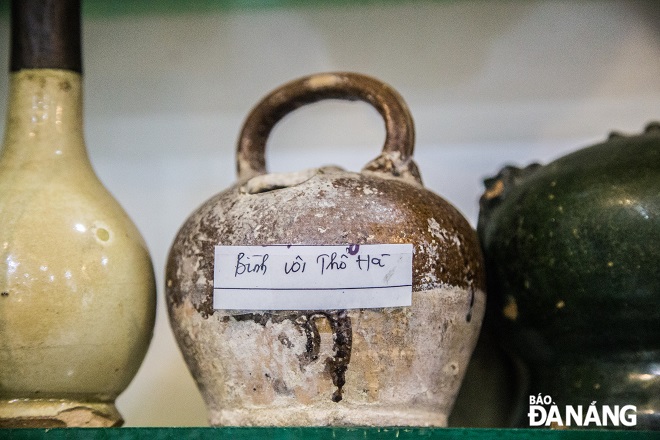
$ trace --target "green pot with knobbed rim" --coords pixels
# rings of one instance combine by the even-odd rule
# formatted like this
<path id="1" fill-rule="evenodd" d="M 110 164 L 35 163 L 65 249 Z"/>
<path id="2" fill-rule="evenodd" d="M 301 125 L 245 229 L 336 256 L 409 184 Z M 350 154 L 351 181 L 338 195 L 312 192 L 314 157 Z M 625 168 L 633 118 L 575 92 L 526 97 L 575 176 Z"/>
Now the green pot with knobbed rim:
<path id="1" fill-rule="evenodd" d="M 625 405 L 634 405 L 635 425 L 600 421 L 606 428 L 660 429 L 660 123 L 651 123 L 642 134 L 629 136 L 613 133 L 607 141 L 572 153 L 543 166 L 535 164 L 523 169 L 505 166 L 496 177 L 485 180 L 486 190 L 481 199 L 478 230 L 486 260 L 489 298 L 488 313 L 503 347 L 526 366 L 529 389 L 526 396 L 549 396 L 564 416 L 566 406 L 581 407 L 585 415 L 592 403 L 602 416 L 603 407 L 622 410 Z M 518 423 L 529 426 L 528 411 L 523 411 Z M 593 421 L 586 426 L 599 427 Z"/>

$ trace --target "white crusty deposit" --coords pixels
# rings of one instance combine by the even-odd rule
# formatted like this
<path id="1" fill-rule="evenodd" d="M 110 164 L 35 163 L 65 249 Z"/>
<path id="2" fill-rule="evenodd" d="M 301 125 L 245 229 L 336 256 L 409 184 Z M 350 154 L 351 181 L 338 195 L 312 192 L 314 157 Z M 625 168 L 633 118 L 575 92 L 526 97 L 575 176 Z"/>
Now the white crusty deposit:
<path id="1" fill-rule="evenodd" d="M 465 289 L 446 286 L 427 291 L 413 293 L 413 307 L 349 310 L 344 318 L 350 322 L 352 339 L 340 401 L 336 401 L 337 386 L 333 380 L 333 370 L 338 352 L 337 337 L 331 325 L 332 316 L 312 312 L 307 319 L 300 319 L 305 313 L 254 312 L 239 315 L 219 310 L 205 320 L 187 300 L 172 310 L 173 320 L 188 323 L 177 330 L 180 340 L 193 342 L 184 348 L 196 369 L 203 368 L 206 373 L 197 379 L 208 406 L 210 423 L 216 425 L 304 426 L 308 425 L 445 426 L 477 338 L 485 305 L 485 293 L 477 290 L 474 297 Z M 308 356 L 315 336 L 320 339 L 314 355 Z M 309 331 L 308 320 L 313 320 L 315 330 Z M 465 319 L 471 309 L 472 319 Z"/>

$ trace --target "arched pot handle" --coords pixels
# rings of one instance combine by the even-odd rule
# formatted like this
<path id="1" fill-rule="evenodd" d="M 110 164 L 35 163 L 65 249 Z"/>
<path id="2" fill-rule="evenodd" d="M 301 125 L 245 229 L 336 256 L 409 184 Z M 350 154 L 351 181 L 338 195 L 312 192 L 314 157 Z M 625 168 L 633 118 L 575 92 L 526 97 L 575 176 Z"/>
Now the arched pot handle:
<path id="1" fill-rule="evenodd" d="M 243 125 L 238 142 L 237 153 L 237 169 L 239 181 L 243 181 L 266 173 L 265 148 L 268 137 L 274 126 L 287 114 L 304 105 L 327 99 L 361 100 L 370 104 L 379 112 L 385 123 L 386 136 L 381 155 L 367 164 L 363 170 L 402 178 L 421 185 L 421 180 L 416 166 L 412 159 L 415 138 L 413 121 L 409 110 L 402 97 L 388 85 L 371 77 L 355 73 L 341 72 L 310 75 L 285 84 L 271 92 L 258 103 L 249 114 Z"/>

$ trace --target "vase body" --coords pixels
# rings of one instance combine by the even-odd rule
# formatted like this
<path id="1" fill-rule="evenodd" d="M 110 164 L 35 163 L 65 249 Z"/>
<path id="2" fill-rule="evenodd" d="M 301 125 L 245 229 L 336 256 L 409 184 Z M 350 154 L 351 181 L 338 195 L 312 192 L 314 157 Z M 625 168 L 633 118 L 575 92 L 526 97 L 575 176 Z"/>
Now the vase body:
<path id="1" fill-rule="evenodd" d="M 643 134 L 632 136 L 612 135 L 608 141 L 573 153 L 544 166 L 534 165 L 522 170 L 508 167 L 487 182 L 487 190 L 483 197 L 478 228 L 487 264 L 489 295 L 489 313 L 496 325 L 502 344 L 527 366 L 529 383 L 527 397 L 550 396 L 563 413 L 566 406 L 583 406 L 585 412 L 591 405 L 616 407 L 634 406 L 636 429 L 658 429 L 660 409 L 660 264 L 660 128 L 652 123 Z M 600 425 L 594 419 L 588 427 L 631 428 L 629 416 L 628 423 L 609 421 Z M 524 426 L 531 424 L 525 411 L 518 423 Z"/>
<path id="2" fill-rule="evenodd" d="M 208 200 L 186 220 L 171 248 L 166 273 L 167 298 L 172 327 L 191 371 L 207 404 L 211 425 L 294 426 L 445 426 L 478 334 L 485 306 L 484 275 L 476 235 L 464 218 L 446 201 L 422 187 L 414 164 L 407 160 L 397 169 L 397 156 L 382 155 L 359 174 L 332 167 L 279 175 L 241 170 L 243 161 L 262 162 L 242 153 L 239 145 L 239 183 Z M 409 243 L 413 248 L 412 306 L 401 307 L 300 310 L 227 310 L 214 308 L 214 247 L 220 245 L 361 245 Z M 363 83 L 364 78 L 350 74 L 329 74 L 307 77 L 270 94 L 253 112 L 257 113 L 269 98 L 282 103 L 292 98 L 294 107 L 326 97 L 363 98 L 343 89 L 343 83 Z M 301 84 L 306 90 L 302 97 L 291 98 L 290 91 Z M 279 110 L 265 113 L 278 115 L 272 124 L 287 112 Z M 381 91 L 387 87 L 367 80 Z"/>
<path id="3" fill-rule="evenodd" d="M 82 78 L 78 71 L 54 68 L 21 68 L 11 73 L 8 113 L 0 164 L 0 253 L 0 418 L 0 426 L 54 427 L 61 426 L 118 426 L 123 421 L 113 401 L 127 386 L 137 371 L 150 342 L 155 318 L 155 284 L 152 264 L 144 241 L 127 215 L 97 178 L 87 157 L 82 130 Z"/>

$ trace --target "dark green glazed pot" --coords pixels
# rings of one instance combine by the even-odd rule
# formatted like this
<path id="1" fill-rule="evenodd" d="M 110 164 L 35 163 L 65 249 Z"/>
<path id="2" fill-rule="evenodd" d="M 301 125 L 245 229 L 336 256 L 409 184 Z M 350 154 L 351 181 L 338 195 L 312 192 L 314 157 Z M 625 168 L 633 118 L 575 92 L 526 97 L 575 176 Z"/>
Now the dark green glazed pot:
<path id="1" fill-rule="evenodd" d="M 607 141 L 572 153 L 544 166 L 532 165 L 524 169 L 505 167 L 496 177 L 485 180 L 486 190 L 482 197 L 478 230 L 486 260 L 489 293 L 488 316 L 503 347 L 527 367 L 529 389 L 525 396 L 549 395 L 562 412 L 566 405 L 583 405 L 585 412 L 593 401 L 599 409 L 605 405 L 636 405 L 636 429 L 660 429 L 660 123 L 649 124 L 643 134 L 632 136 L 612 134 Z M 519 425 L 528 425 L 527 411 L 522 411 Z"/>

